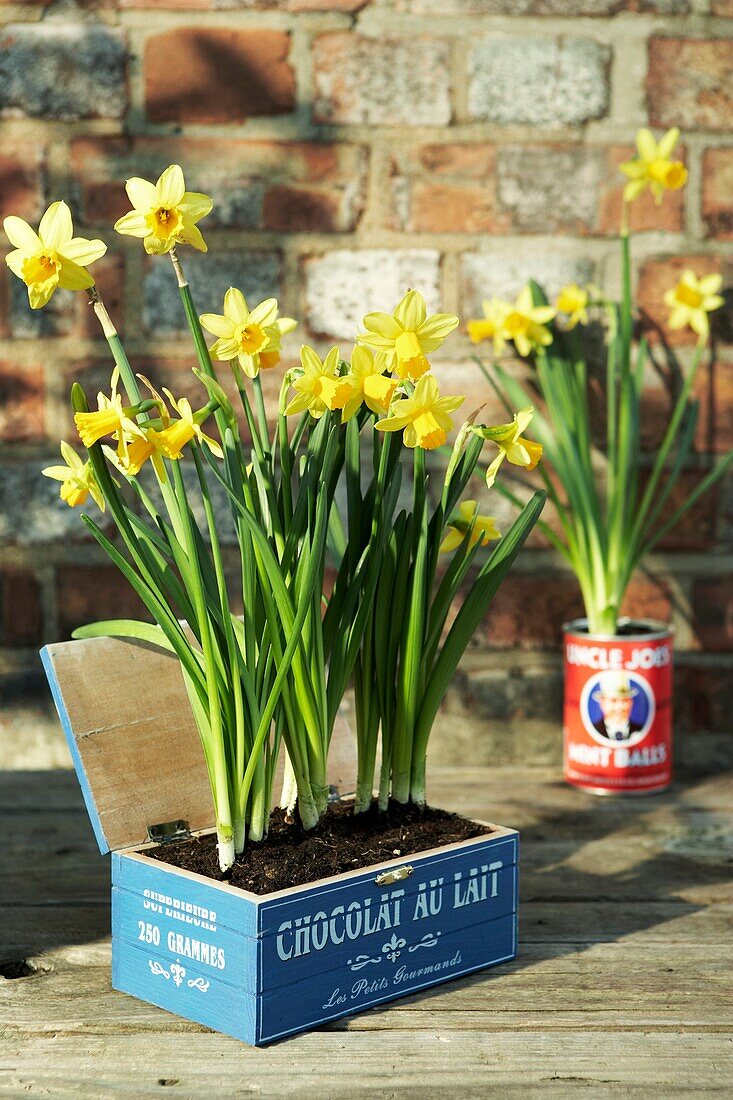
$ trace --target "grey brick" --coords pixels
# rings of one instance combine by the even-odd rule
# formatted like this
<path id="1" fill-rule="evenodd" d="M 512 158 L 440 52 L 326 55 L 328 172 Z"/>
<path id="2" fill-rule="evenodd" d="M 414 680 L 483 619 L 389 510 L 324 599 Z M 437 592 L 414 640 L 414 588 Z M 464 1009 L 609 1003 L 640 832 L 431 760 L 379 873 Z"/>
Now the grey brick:
<path id="1" fill-rule="evenodd" d="M 11 24 L 4 28 L 0 37 L 0 110 L 9 115 L 23 115 L 47 119 L 120 118 L 125 112 L 127 103 L 126 80 L 126 47 L 123 33 L 99 26 L 63 23 Z"/>
<path id="2" fill-rule="evenodd" d="M 199 313 L 209 312 L 222 313 L 224 293 L 232 285 L 242 290 L 251 307 L 269 296 L 279 296 L 280 256 L 274 252 L 252 253 L 219 253 L 215 255 L 193 254 L 184 248 L 181 252 L 181 259 Z M 166 257 L 153 257 L 143 284 L 143 319 L 145 328 L 151 332 L 170 335 L 188 331 L 175 278 L 170 264 Z"/>
<path id="3" fill-rule="evenodd" d="M 608 68 L 611 55 L 610 49 L 588 38 L 568 38 L 560 40 L 521 37 L 517 38 L 480 38 L 474 46 L 470 63 L 469 108 L 470 117 L 498 123 L 556 126 L 580 124 L 606 114 L 609 102 Z"/>

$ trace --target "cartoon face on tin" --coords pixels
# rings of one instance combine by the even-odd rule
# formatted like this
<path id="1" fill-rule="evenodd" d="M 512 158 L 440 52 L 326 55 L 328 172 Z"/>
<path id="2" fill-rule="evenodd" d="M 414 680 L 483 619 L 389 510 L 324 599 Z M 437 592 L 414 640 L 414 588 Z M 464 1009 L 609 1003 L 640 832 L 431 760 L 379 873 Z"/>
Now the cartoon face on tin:
<path id="1" fill-rule="evenodd" d="M 653 692 L 647 680 L 637 672 L 630 674 L 623 670 L 608 670 L 599 673 L 589 679 L 583 690 L 580 703 L 580 711 L 584 726 L 594 740 L 602 744 L 616 743 L 628 746 L 636 744 L 643 740 L 650 728 L 654 719 L 655 705 Z"/>

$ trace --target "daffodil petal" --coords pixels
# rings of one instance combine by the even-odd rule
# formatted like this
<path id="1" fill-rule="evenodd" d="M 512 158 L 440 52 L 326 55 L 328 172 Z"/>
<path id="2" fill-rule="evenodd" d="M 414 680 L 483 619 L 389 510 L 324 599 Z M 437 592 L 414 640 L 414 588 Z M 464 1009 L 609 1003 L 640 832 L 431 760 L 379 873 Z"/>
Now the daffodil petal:
<path id="1" fill-rule="evenodd" d="M 70 260 L 82 266 L 87 266 L 103 257 L 107 250 L 107 245 L 99 239 L 90 240 L 78 237 L 70 240 L 59 248 L 59 252 L 65 259 Z"/>
<path id="2" fill-rule="evenodd" d="M 200 323 L 205 330 L 218 337 L 232 338 L 236 328 L 235 324 L 229 317 L 215 314 L 204 314 L 199 317 Z"/>
<path id="3" fill-rule="evenodd" d="M 27 254 L 23 250 L 18 248 L 6 254 L 5 261 L 9 269 L 19 278 L 23 278 L 23 267 Z"/>
<path id="4" fill-rule="evenodd" d="M 698 289 L 703 296 L 716 295 L 719 291 L 723 283 L 722 274 L 715 273 L 704 276 L 699 280 Z"/>
<path id="5" fill-rule="evenodd" d="M 379 312 L 372 312 L 363 317 L 363 324 L 370 333 L 374 333 L 393 342 L 403 329 L 394 317 L 388 314 Z M 368 341 L 360 336 L 358 339 L 362 343 L 367 343 Z"/>
<path id="6" fill-rule="evenodd" d="M 208 247 L 200 231 L 196 225 L 191 222 L 186 221 L 178 232 L 177 239 L 182 243 L 189 244 L 200 252 L 208 252 Z"/>
<path id="7" fill-rule="evenodd" d="M 149 181 L 139 177 L 132 177 L 126 181 L 125 188 L 129 199 L 134 209 L 143 213 L 147 213 L 153 210 L 159 205 L 158 198 L 158 193 L 155 185 Z"/>
<path id="8" fill-rule="evenodd" d="M 439 547 L 439 552 L 444 553 L 451 552 L 460 546 L 464 538 L 464 534 L 454 527 L 449 527 L 445 536 Z"/>
<path id="9" fill-rule="evenodd" d="M 459 323 L 459 317 L 444 313 L 439 313 L 429 317 L 421 326 L 418 334 L 422 342 L 425 339 L 434 339 L 443 340 L 452 332 L 456 329 Z"/>
<path id="10" fill-rule="evenodd" d="M 249 318 L 250 323 L 259 325 L 265 327 L 273 323 L 276 317 L 278 304 L 276 298 L 268 298 L 256 306 L 251 312 Z"/>
<path id="11" fill-rule="evenodd" d="M 394 318 L 403 329 L 408 331 L 417 332 L 424 323 L 427 315 L 426 304 L 421 294 L 415 290 L 411 290 L 406 293 L 394 312 Z"/>
<path id="12" fill-rule="evenodd" d="M 486 484 L 488 488 L 492 487 L 496 479 L 497 475 L 506 455 L 505 449 L 500 449 L 498 453 L 487 469 L 486 474 Z"/>
<path id="13" fill-rule="evenodd" d="M 657 144 L 651 132 L 646 128 L 640 128 L 637 133 L 636 138 L 636 142 L 637 148 L 642 159 L 646 161 L 651 161 L 660 154 L 657 150 Z"/>
<path id="14" fill-rule="evenodd" d="M 656 147 L 656 156 L 661 159 L 669 159 L 680 137 L 680 131 L 678 127 L 673 127 L 665 133 Z"/>
<path id="15" fill-rule="evenodd" d="M 25 220 L 11 214 L 3 220 L 3 228 L 11 244 L 16 248 L 27 254 L 33 254 L 42 250 L 41 240 L 37 234 Z"/>
<path id="16" fill-rule="evenodd" d="M 174 164 L 169 166 L 161 175 L 158 180 L 156 186 L 157 197 L 161 205 L 169 208 L 176 207 L 184 199 L 185 189 L 183 171 L 179 165 Z"/>
<path id="17" fill-rule="evenodd" d="M 144 239 L 148 234 L 149 230 L 144 214 L 134 210 L 124 215 L 115 222 L 114 229 L 118 233 Z"/>
<path id="18" fill-rule="evenodd" d="M 62 258 L 58 277 L 58 284 L 62 289 L 75 290 L 80 290 L 89 288 L 94 284 L 94 280 L 91 274 L 84 268 L 69 260 Z"/>
<path id="19" fill-rule="evenodd" d="M 186 192 L 181 200 L 178 204 L 178 207 L 186 217 L 195 223 L 210 213 L 213 206 L 213 201 L 210 196 L 202 193 Z"/>
<path id="20" fill-rule="evenodd" d="M 293 398 L 287 406 L 285 410 L 285 416 L 303 412 L 307 410 L 311 401 L 311 397 L 310 393 L 302 393 Z"/>
<path id="21" fill-rule="evenodd" d="M 73 235 L 73 227 L 70 209 L 64 201 L 58 201 L 51 204 L 44 214 L 40 222 L 38 234 L 45 248 L 56 250 L 71 239 Z"/>

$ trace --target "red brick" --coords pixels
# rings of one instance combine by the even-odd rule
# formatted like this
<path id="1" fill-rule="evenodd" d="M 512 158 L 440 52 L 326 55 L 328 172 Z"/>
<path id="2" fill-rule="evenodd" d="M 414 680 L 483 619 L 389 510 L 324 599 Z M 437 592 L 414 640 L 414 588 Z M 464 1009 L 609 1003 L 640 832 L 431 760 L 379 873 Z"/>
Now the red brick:
<path id="1" fill-rule="evenodd" d="M 93 621 L 114 618 L 132 618 L 150 620 L 150 615 L 134 590 L 112 565 L 81 565 L 63 564 L 56 569 L 56 592 L 58 628 L 62 637 L 67 637 L 77 627 Z"/>
<path id="2" fill-rule="evenodd" d="M 42 174 L 44 169 L 46 152 L 45 148 L 35 143 L 13 141 L 9 139 L 4 141 L 0 153 L 0 222 L 5 217 L 12 214 L 36 223 L 42 214 Z"/>
<path id="3" fill-rule="evenodd" d="M 44 378 L 42 366 L 21 367 L 9 362 L 0 362 L 0 439 L 4 442 L 17 442 L 43 439 L 44 434 Z"/>
<path id="4" fill-rule="evenodd" d="M 694 583 L 692 600 L 693 628 L 697 647 L 709 650 L 722 651 L 733 650 L 733 577 L 698 580 Z"/>
<path id="5" fill-rule="evenodd" d="M 307 187 L 281 184 L 269 187 L 264 197 L 262 217 L 264 229 L 283 232 L 330 232 L 345 231 L 355 227 L 355 220 L 351 217 L 348 200 L 344 202 L 344 195 L 339 195 L 335 189 Z"/>
<path id="6" fill-rule="evenodd" d="M 653 341 L 658 341 L 661 337 L 672 346 L 695 345 L 697 338 L 690 329 L 671 331 L 667 326 L 670 309 L 664 302 L 664 293 L 676 285 L 682 272 L 687 268 L 693 270 L 698 277 L 715 272 L 722 272 L 725 286 L 733 274 L 733 263 L 720 256 L 702 255 L 682 255 L 648 259 L 642 266 L 639 278 L 637 302 L 646 336 Z M 724 332 L 727 306 L 713 314 L 712 325 L 714 331 Z"/>
<path id="7" fill-rule="evenodd" d="M 695 396 L 700 400 L 700 410 L 697 428 L 696 445 L 700 451 L 716 453 L 727 453 L 733 446 L 733 362 L 728 356 L 700 367 L 695 384 Z"/>
<path id="8" fill-rule="evenodd" d="M 208 28 L 177 28 L 148 38 L 145 46 L 144 69 L 146 111 L 150 121 L 216 123 L 238 122 L 250 117 L 278 115 L 293 111 L 295 104 L 295 76 L 288 59 L 290 40 L 288 33 L 273 30 L 239 31 Z"/>
<path id="9" fill-rule="evenodd" d="M 411 203 L 411 215 L 404 228 L 418 232 L 500 232 L 506 225 L 506 220 L 497 216 L 493 180 L 486 187 L 447 183 L 432 183 L 425 181 L 418 181 L 413 185 Z"/>
<path id="10" fill-rule="evenodd" d="M 733 109 L 733 40 L 717 39 L 658 37 L 654 36 L 648 42 L 649 62 L 647 84 L 647 97 L 650 121 L 653 126 L 663 127 L 678 126 L 690 129 L 728 130 Z"/>
<path id="11" fill-rule="evenodd" d="M 655 231 L 680 232 L 684 231 L 684 189 L 665 193 L 662 203 L 658 206 L 650 190 L 631 202 L 629 209 L 629 225 L 633 232 Z M 607 151 L 607 181 L 600 194 L 599 233 L 615 235 L 620 227 L 624 185 L 627 181 L 618 169 L 620 164 L 631 159 L 637 151 L 632 147 L 612 146 Z M 686 149 L 681 144 L 675 151 L 675 158 L 686 161 Z"/>
<path id="12" fill-rule="evenodd" d="M 564 622 L 583 615 L 582 599 L 575 578 L 560 576 L 544 577 L 515 573 L 506 578 L 493 601 L 484 621 L 484 634 L 487 644 L 500 648 L 554 648 L 560 645 L 562 634 L 561 628 Z"/>
<path id="13" fill-rule="evenodd" d="M 43 641 L 43 620 L 40 587 L 35 577 L 29 570 L 8 568 L 2 571 L 2 645 L 16 647 L 35 646 Z"/>
<path id="14" fill-rule="evenodd" d="M 699 498 L 687 513 L 656 546 L 654 550 L 709 550 L 716 544 L 717 517 L 719 504 L 719 486 L 714 486 Z M 682 473 L 661 512 L 658 522 L 659 528 L 682 506 L 705 475 L 706 470 L 687 470 Z M 665 481 L 661 480 L 660 491 L 664 490 Z"/>
<path id="15" fill-rule="evenodd" d="M 674 672 L 675 729 L 695 732 L 706 730 L 730 734 L 731 718 L 733 711 L 733 676 L 729 666 L 718 667 L 708 664 L 696 665 L 689 655 L 684 662 L 676 660 Z"/>
<path id="16" fill-rule="evenodd" d="M 655 619 L 666 623 L 670 621 L 672 610 L 672 600 L 668 584 L 662 579 L 639 576 L 633 579 L 629 585 L 619 615 L 636 618 Z"/>
<path id="17" fill-rule="evenodd" d="M 447 175 L 462 178 L 484 179 L 495 171 L 496 163 L 496 148 L 481 141 L 477 144 L 449 144 L 445 145 L 433 144 L 418 147 L 404 158 L 413 169 L 420 168 L 434 175 Z"/>
<path id="18" fill-rule="evenodd" d="M 709 235 L 724 240 L 733 239 L 733 148 L 706 149 L 703 159 L 703 182 L 702 215 Z"/>

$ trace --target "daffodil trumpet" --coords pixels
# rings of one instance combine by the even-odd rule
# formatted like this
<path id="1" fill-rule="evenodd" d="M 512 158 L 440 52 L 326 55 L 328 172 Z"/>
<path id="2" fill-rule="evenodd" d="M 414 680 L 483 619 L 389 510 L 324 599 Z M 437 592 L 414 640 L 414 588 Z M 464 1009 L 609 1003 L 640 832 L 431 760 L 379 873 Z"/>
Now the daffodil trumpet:
<path id="1" fill-rule="evenodd" d="M 732 466 L 733 451 L 711 464 L 690 492 L 681 495 L 681 480 L 694 446 L 698 406 L 693 385 L 710 340 L 710 315 L 723 304 L 720 274 L 686 269 L 664 295 L 671 330 L 690 329 L 697 344 L 686 366 L 681 355 L 681 385 L 672 399 L 665 433 L 654 455 L 642 453 L 644 375 L 651 356 L 644 336 L 634 343 L 636 311 L 632 293 L 630 222 L 625 209 L 620 232 L 622 285 L 620 301 L 613 301 L 596 288 L 570 284 L 559 292 L 554 307 L 566 320 L 547 328 L 546 338 L 534 340 L 528 354 L 532 370 L 526 385 L 509 372 L 496 354 L 495 336 L 493 361 L 479 365 L 509 410 L 537 405 L 532 426 L 546 458 L 538 468 L 557 518 L 557 526 L 539 524 L 554 547 L 568 562 L 579 582 L 591 634 L 614 635 L 631 578 L 651 550 L 687 515 L 696 501 Z M 684 185 L 687 175 L 684 165 L 671 159 L 680 132 L 671 130 L 658 142 L 644 129 L 637 136 L 638 157 L 620 167 L 627 177 L 625 208 L 648 189 L 660 203 L 666 192 Z M 591 371 L 585 359 L 591 310 L 606 324 L 605 421 L 602 443 L 593 436 L 590 399 Z M 551 308 L 539 285 L 531 282 L 524 291 L 525 314 Z M 510 446 L 523 444 L 520 436 L 502 428 L 497 439 L 496 429 L 483 433 L 504 449 L 497 458 L 511 458 Z M 504 482 L 497 487 L 519 505 L 521 500 Z"/>

